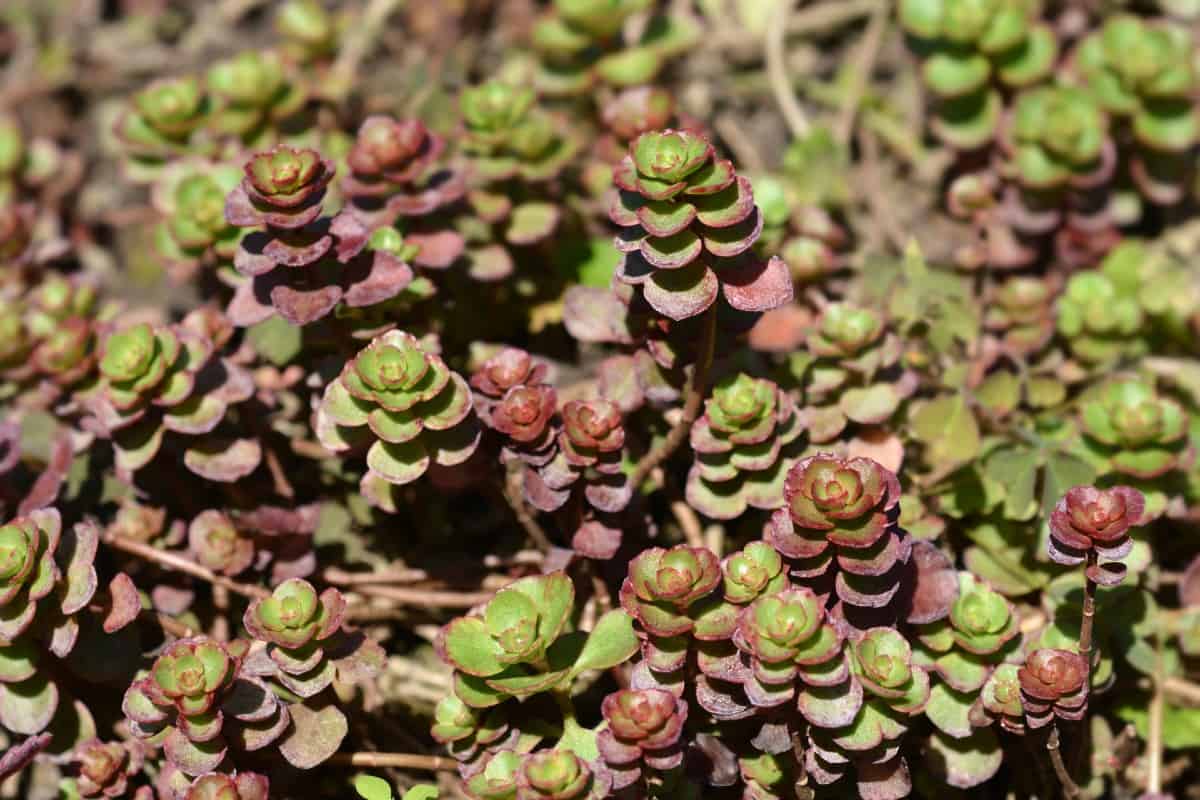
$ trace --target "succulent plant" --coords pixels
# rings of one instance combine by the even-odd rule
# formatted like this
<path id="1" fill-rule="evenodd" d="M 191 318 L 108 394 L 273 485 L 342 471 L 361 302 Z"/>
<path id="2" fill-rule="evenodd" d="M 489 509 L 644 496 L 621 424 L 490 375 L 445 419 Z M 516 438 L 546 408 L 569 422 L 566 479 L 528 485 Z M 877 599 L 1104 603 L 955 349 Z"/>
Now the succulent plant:
<path id="1" fill-rule="evenodd" d="M 647 633 L 655 637 L 679 636 L 692 630 L 694 622 L 687 614 L 690 606 L 713 591 L 722 581 L 721 565 L 710 550 L 681 545 L 670 549 L 650 548 L 643 551 L 630 563 L 628 575 L 621 586 L 620 601 L 623 608 L 640 622 Z"/>
<path id="2" fill-rule="evenodd" d="M 680 741 L 688 711 L 687 703 L 668 691 L 657 689 L 627 689 L 617 691 L 605 697 L 600 710 L 609 726 L 597 736 L 597 743 L 602 757 L 615 774 L 612 788 L 617 791 L 637 781 L 643 767 L 653 770 L 670 770 L 682 764 L 683 752 Z"/>
<path id="3" fill-rule="evenodd" d="M 334 453 L 350 450 L 358 443 L 371 443 L 367 454 L 368 476 L 394 484 L 410 483 L 423 475 L 431 466 L 450 467 L 463 463 L 477 447 L 480 429 L 472 408 L 472 396 L 468 383 L 407 332 L 391 331 L 376 338 L 344 367 L 340 375 L 327 386 L 317 414 L 316 431 L 323 445 Z M 365 426 L 370 430 L 358 436 L 353 430 Z"/>
<path id="4" fill-rule="evenodd" d="M 183 800 L 268 800 L 269 781 L 267 777 L 253 772 L 239 772 L 232 775 L 217 773 L 210 773 L 196 778 L 183 795 Z"/>
<path id="5" fill-rule="evenodd" d="M 413 281 L 412 268 L 386 247 L 363 248 L 370 231 L 352 220 L 348 230 L 319 221 L 326 188 L 334 175 L 334 165 L 312 149 L 297 150 L 283 145 L 255 154 L 245 163 L 243 181 L 226 197 L 225 214 L 227 221 L 236 226 L 264 228 L 245 235 L 234 257 L 234 266 L 246 279 L 239 283 L 227 313 L 238 326 L 256 325 L 277 313 L 293 325 L 306 325 L 329 315 L 340 302 L 355 308 L 374 305 L 395 297 Z"/>
<path id="6" fill-rule="evenodd" d="M 1118 486 L 1108 489 L 1099 489 L 1088 486 L 1079 486 L 1071 489 L 1058 501 L 1050 517 L 1049 555 L 1054 561 L 1067 565 L 1080 565 L 1091 552 L 1110 560 L 1118 560 L 1129 554 L 1133 544 L 1128 534 L 1130 528 L 1142 522 L 1145 509 L 1145 498 L 1139 491 L 1126 486 Z M 1098 570 L 1089 570 L 1089 578 L 1096 581 L 1103 573 Z M 1114 577 L 1119 581 L 1123 575 L 1122 571 Z"/>
<path id="7" fill-rule="evenodd" d="M 1181 156 L 1200 140 L 1200 123 L 1192 96 L 1196 84 L 1194 46 L 1184 30 L 1174 25 L 1149 23 L 1131 15 L 1117 14 L 1106 19 L 1102 27 L 1082 39 L 1074 51 L 1072 64 L 1102 108 L 1115 117 L 1128 121 L 1139 146 L 1131 171 L 1139 186 L 1149 199 L 1158 203 L 1176 203 L 1184 196 L 1184 187 L 1175 169 L 1182 165 Z"/>
<path id="8" fill-rule="evenodd" d="M 531 800 L 579 800 L 606 796 L 608 788 L 600 775 L 594 774 L 590 767 L 574 753 L 568 750 L 544 750 L 525 755 L 522 759 L 516 776 L 517 796 Z"/>
<path id="9" fill-rule="evenodd" d="M 253 390 L 248 374 L 227 360 L 216 358 L 213 340 L 180 323 L 169 327 L 138 323 L 114 329 L 103 338 L 98 351 L 100 384 L 89 405 L 97 431 L 113 442 L 118 469 L 129 475 L 144 467 L 159 453 L 166 432 L 195 437 L 212 432 L 222 421 L 229 406 L 248 399 Z M 218 480 L 233 480 L 258 466 L 256 461 L 228 465 L 234 476 L 226 478 L 215 464 L 211 470 L 200 466 L 198 461 L 189 461 L 188 466 L 199 475 Z"/>
<path id="10" fill-rule="evenodd" d="M 1067 87 L 1040 87 L 1024 92 L 1018 96 L 1013 112 L 1011 126 L 1006 139 L 1016 178 L 1022 186 L 1040 190 L 1060 188 L 1070 183 L 1084 184 L 1093 179 L 1098 171 L 1110 171 L 1114 157 L 1108 134 L 1107 118 L 1103 111 L 1086 91 Z"/>
<path id="11" fill-rule="evenodd" d="M 696 458 L 688 477 L 686 492 L 689 503 L 706 515 L 720 519 L 732 519 L 743 513 L 748 506 L 769 510 L 783 505 L 783 479 L 795 456 L 795 444 L 802 432 L 802 425 L 794 401 L 773 382 L 740 374 L 722 379 L 714 387 L 703 413 L 692 426 L 689 439 Z"/>
<path id="12" fill-rule="evenodd" d="M 998 721 L 999 725 L 1010 733 L 1021 734 L 1025 733 L 1024 712 L 1019 674 L 1020 666 L 1013 664 L 1000 664 L 989 676 L 980 693 L 979 700 L 980 708 L 990 717 Z"/>
<path id="13" fill-rule="evenodd" d="M 696 38 L 695 23 L 681 15 L 656 15 L 636 42 L 626 42 L 622 32 L 625 22 L 633 15 L 651 10 L 652 4 L 644 0 L 555 0 L 552 9 L 537 22 L 532 33 L 532 45 L 541 58 L 537 80 L 539 90 L 551 96 L 567 96 L 585 93 L 599 83 L 618 88 L 640 86 L 651 83 L 668 59 L 684 51 Z"/>
<path id="14" fill-rule="evenodd" d="M 155 207 L 165 217 L 155 232 L 155 244 L 161 254 L 171 262 L 194 263 L 210 252 L 217 258 L 227 262 L 233 259 L 242 234 L 242 230 L 226 221 L 224 212 L 226 195 L 237 187 L 242 175 L 236 167 L 183 160 L 171 162 L 162 172 L 155 186 L 153 196 Z"/>
<path id="15" fill-rule="evenodd" d="M 502 741 L 507 741 L 511 730 L 506 709 L 502 706 L 484 710 L 474 708 L 468 705 L 455 694 L 448 694 L 439 701 L 434 710 L 434 723 L 431 729 L 431 734 L 435 740 L 445 745 L 455 757 L 465 761 L 476 757 L 482 748 L 498 747 Z"/>
<path id="16" fill-rule="evenodd" d="M 275 17 L 275 29 L 285 40 L 283 51 L 299 61 L 310 62 L 326 59 L 336 53 L 338 42 L 338 30 L 334 19 L 317 0 L 288 0 L 280 5 Z"/>
<path id="17" fill-rule="evenodd" d="M 205 636 L 175 640 L 159 655 L 147 676 L 134 681 L 126 692 L 122 707 L 135 737 L 162 742 L 167 760 L 184 774 L 195 777 L 213 771 L 224 759 L 228 749 L 226 716 L 235 723 L 238 743 L 245 749 L 257 749 L 275 741 L 289 724 L 287 710 L 259 679 L 239 675 L 242 646 L 226 646 Z"/>
<path id="18" fill-rule="evenodd" d="M 214 510 L 207 510 L 196 516 L 188 526 L 188 544 L 192 555 L 199 564 L 213 571 L 229 576 L 235 575 L 247 569 L 254 561 L 255 549 L 253 540 L 237 528 L 232 520 L 225 513 Z"/>
<path id="19" fill-rule="evenodd" d="M 444 659 L 467 674 L 485 678 L 501 674 L 509 665 L 537 663 L 544 658 L 547 650 L 565 629 L 574 600 L 573 584 L 563 574 L 552 574 L 544 577 L 523 579 L 503 589 L 488 603 L 481 616 L 460 617 L 445 627 L 439 635 L 438 648 Z"/>
<path id="20" fill-rule="evenodd" d="M 270 125 L 279 123 L 300 110 L 307 98 L 299 83 L 292 79 L 279 56 L 275 53 L 250 50 L 214 64 L 208 69 L 205 80 L 207 89 L 213 99 L 212 125 L 220 134 L 233 135 L 250 142 L 267 133 Z"/>
<path id="21" fill-rule="evenodd" d="M 1057 649 L 1042 648 L 1031 652 L 1018 672 L 1022 704 L 1025 714 L 1026 724 L 1032 729 L 1037 729 L 1053 722 L 1056 717 L 1065 720 L 1079 720 L 1086 713 L 1089 691 L 1087 686 L 1088 666 L 1083 657 L 1073 652 Z"/>
<path id="22" fill-rule="evenodd" d="M 187 153 L 191 149 L 193 134 L 207 123 L 212 104 L 200 81 L 192 77 L 181 77 L 154 81 L 135 95 L 116 123 L 116 134 L 125 151 L 127 158 L 124 164 L 128 176 L 131 180 L 147 182 L 155 178 L 167 159 L 175 155 Z"/>
<path id="23" fill-rule="evenodd" d="M 826 307 L 807 338 L 807 349 L 814 359 L 805 366 L 806 395 L 809 405 L 801 414 L 812 442 L 824 443 L 838 436 L 851 421 L 861 424 L 879 424 L 887 421 L 911 392 L 910 381 L 896 370 L 900 354 L 900 343 L 878 312 L 835 302 Z"/>
<path id="24" fill-rule="evenodd" d="M 497 80 L 463 90 L 459 98 L 463 129 L 459 144 L 467 159 L 469 189 L 466 198 L 473 216 L 459 223 L 467 239 L 466 258 L 469 273 L 476 279 L 490 281 L 504 279 L 513 272 L 514 259 L 509 246 L 523 247 L 538 244 L 553 234 L 562 219 L 562 208 L 547 192 L 547 182 L 557 177 L 578 151 L 578 143 L 565 133 L 563 122 L 539 107 L 533 90 Z"/>
<path id="25" fill-rule="evenodd" d="M 1145 348 L 1138 336 L 1143 327 L 1145 317 L 1136 295 L 1116 282 L 1107 273 L 1100 271 L 1079 272 L 1071 277 L 1058 304 L 1057 329 L 1067 340 L 1072 353 L 1087 363 L 1105 364 L 1127 355 L 1135 355 Z"/>
<path id="26" fill-rule="evenodd" d="M 907 33 L 921 41 L 923 83 L 940 100 L 934 130 L 946 143 L 961 149 L 973 149 L 989 143 L 999 123 L 1002 103 L 999 89 L 1019 89 L 1039 82 L 1053 70 L 1059 48 L 1053 29 L 1037 20 L 1031 6 L 1021 0 L 903 0 L 899 8 L 899 19 Z"/>
<path id="27" fill-rule="evenodd" d="M 895 474 L 869 458 L 840 458 L 827 453 L 803 458 L 788 471 L 785 486 L 786 506 L 773 513 L 763 537 L 785 557 L 798 561 L 791 574 L 822 580 L 833 580 L 834 593 L 842 601 L 847 620 L 861 628 L 866 620 L 880 618 L 885 621 L 897 614 L 896 600 L 911 551 L 910 541 L 898 524 L 900 490 Z"/>
<path id="28" fill-rule="evenodd" d="M 1080 420 L 1085 436 L 1084 444 L 1105 469 L 1144 479 L 1154 478 L 1181 465 L 1187 454 L 1188 445 L 1185 434 L 1188 424 L 1187 412 L 1175 401 L 1159 395 L 1152 385 L 1133 379 L 1120 379 L 1098 387 L 1082 399 Z"/>
<path id="29" fill-rule="evenodd" d="M 784 263 L 775 257 L 764 263 L 750 252 L 762 228 L 762 217 L 756 206 L 749 180 L 736 174 L 730 161 L 716 158 L 714 147 L 697 133 L 669 129 L 640 135 L 613 174 L 619 196 L 610 209 L 610 219 L 623 229 L 615 242 L 623 257 L 616 276 L 623 282 L 642 288 L 642 296 L 656 312 L 677 321 L 703 314 L 722 296 L 727 304 L 740 312 L 763 312 L 791 302 L 793 288 Z"/>
<path id="30" fill-rule="evenodd" d="M 1017 276 L 1006 280 L 997 288 L 985 313 L 985 325 L 997 334 L 1008 351 L 1018 356 L 1027 356 L 1041 351 L 1050 340 L 1055 330 L 1056 318 L 1053 310 L 1054 292 L 1046 281 L 1033 277 Z M 1060 309 L 1068 302 L 1065 298 L 1060 301 Z"/>
<path id="31" fill-rule="evenodd" d="M 304 698 L 313 697 L 330 685 L 334 678 L 336 667 L 327 652 L 337 643 L 330 639 L 341 632 L 346 605 L 345 599 L 337 589 L 329 588 L 319 594 L 308 582 L 298 577 L 285 581 L 275 588 L 269 597 L 252 601 L 243 617 L 243 624 L 254 639 L 268 643 L 267 652 L 278 668 L 276 679 L 289 690 Z"/>
<path id="32" fill-rule="evenodd" d="M 75 780 L 75 787 L 80 797 L 120 797 L 126 794 L 129 779 L 141 770 L 143 759 L 140 749 L 118 742 L 105 742 L 94 738 L 77 745 L 73 755 L 78 764 L 78 776 Z"/>
<path id="33" fill-rule="evenodd" d="M 489 708 L 509 697 L 524 697 L 541 692 L 564 690 L 585 669 L 606 669 L 628 659 L 639 647 L 630 616 L 621 610 L 610 611 L 599 619 L 589 634 L 567 630 L 574 605 L 574 585 L 562 571 L 519 579 L 498 592 L 488 603 L 468 616 L 456 618 L 441 629 L 434 645 L 442 659 L 455 668 L 454 694 L 471 708 Z M 473 724 L 462 714 L 456 714 L 459 729 Z M 455 733 L 443 727 L 442 735 Z"/>

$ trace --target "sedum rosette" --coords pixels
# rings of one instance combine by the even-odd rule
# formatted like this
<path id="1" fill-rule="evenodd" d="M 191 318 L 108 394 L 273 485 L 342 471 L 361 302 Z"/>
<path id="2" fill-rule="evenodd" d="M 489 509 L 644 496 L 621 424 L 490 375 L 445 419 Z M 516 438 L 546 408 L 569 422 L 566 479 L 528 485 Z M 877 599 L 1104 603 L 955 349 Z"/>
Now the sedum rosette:
<path id="1" fill-rule="evenodd" d="M 472 394 L 466 381 L 446 366 L 440 357 L 426 349 L 415 337 L 400 331 L 390 331 L 377 337 L 344 367 L 339 377 L 326 387 L 316 418 L 316 432 L 324 447 L 334 452 L 343 452 L 369 444 L 366 457 L 369 472 L 364 481 L 373 478 L 395 484 L 407 484 L 419 478 L 432 467 L 451 467 L 461 464 L 476 450 L 480 429 L 472 408 Z"/>
<path id="2" fill-rule="evenodd" d="M 106 742 L 93 738 L 79 744 L 74 750 L 73 759 L 78 765 L 78 776 L 73 779 L 74 789 L 80 797 L 121 797 L 126 794 L 129 779 L 141 771 L 144 755 L 140 747 L 119 742 Z"/>
<path id="3" fill-rule="evenodd" d="M 785 474 L 795 458 L 794 445 L 803 431 L 798 411 L 791 397 L 771 381 L 740 374 L 717 381 L 705 406 L 705 411 L 691 427 L 690 442 L 696 458 L 687 478 L 686 495 L 689 503 L 704 514 L 719 519 L 734 519 L 750 507 L 771 510 L 783 504 Z"/>
<path id="4" fill-rule="evenodd" d="M 213 432 L 222 421 L 229 406 L 249 399 L 254 386 L 246 370 L 226 359 L 214 357 L 217 346 L 210 334 L 187 322 L 170 326 L 137 323 L 112 330 L 100 343 L 98 367 L 101 380 L 96 392 L 88 398 L 96 431 L 112 441 L 119 471 L 129 476 L 148 465 L 160 451 L 166 433 L 195 437 Z M 252 458 L 210 459 L 202 441 L 189 449 L 184 462 L 195 473 L 211 480 L 230 481 L 242 477 L 257 467 L 257 454 Z"/>
<path id="5" fill-rule="evenodd" d="M 1086 364 L 1107 365 L 1123 357 L 1140 355 L 1145 349 L 1145 344 L 1140 337 L 1144 324 L 1145 316 L 1134 290 L 1122 285 L 1105 272 L 1087 271 L 1075 274 L 1070 278 L 1057 306 L 1057 331 L 1066 339 L 1072 354 Z"/>
<path id="6" fill-rule="evenodd" d="M 1103 570 L 1095 562 L 1097 557 L 1118 561 L 1130 553 L 1134 543 L 1128 534 L 1129 529 L 1143 522 L 1146 503 L 1142 493 L 1127 486 L 1099 489 L 1089 486 L 1078 486 L 1071 489 L 1059 500 L 1051 514 L 1048 547 L 1050 558 L 1058 563 L 1070 566 L 1089 561 L 1088 578 L 1102 584 L 1112 585 L 1124 579 L 1123 565 L 1107 565 Z"/>
<path id="7" fill-rule="evenodd" d="M 288 726 L 289 716 L 286 708 L 260 679 L 241 674 L 241 659 L 245 652 L 244 641 L 226 646 L 206 636 L 176 640 L 159 655 L 147 676 L 134 681 L 126 692 L 122 707 L 132 733 L 137 737 L 163 744 L 165 758 L 187 776 L 199 776 L 212 771 L 225 759 L 231 741 L 244 750 L 260 749 L 277 740 Z"/>
<path id="8" fill-rule="evenodd" d="M 773 514 L 763 537 L 785 557 L 794 560 L 791 575 L 820 582 L 831 581 L 833 590 L 843 606 L 843 613 L 853 626 L 863 626 L 867 619 L 894 621 L 899 612 L 896 600 L 911 553 L 911 541 L 898 525 L 900 489 L 895 474 L 869 458 L 841 458 L 827 453 L 803 458 L 789 471 L 785 486 L 786 506 Z"/>
<path id="9" fill-rule="evenodd" d="M 1002 111 L 1001 89 L 1010 90 L 1038 83 L 1051 73 L 1055 65 L 1058 49 L 1057 37 L 1050 27 L 1037 21 L 1033 7 L 1022 0 L 901 0 L 898 17 L 906 32 L 921 42 L 923 61 L 920 69 L 924 85 L 937 97 L 939 104 L 934 130 L 947 144 L 966 151 L 986 145 L 995 133 Z"/>
<path id="10" fill-rule="evenodd" d="M 623 257 L 616 274 L 622 282 L 641 287 L 644 298 L 656 312 L 677 321 L 703 314 L 722 296 L 729 306 L 742 312 L 763 312 L 791 302 L 793 289 L 786 265 L 778 257 L 762 263 L 751 250 L 762 229 L 763 219 L 755 203 L 749 179 L 737 175 L 730 161 L 717 158 L 713 146 L 699 134 L 671 129 L 639 135 L 613 175 L 619 192 L 610 209 L 610 219 L 622 229 L 615 242 Z"/>
<path id="11" fill-rule="evenodd" d="M 1083 38 L 1074 52 L 1072 64 L 1102 108 L 1115 117 L 1128 121 L 1138 146 L 1131 165 L 1131 174 L 1144 194 L 1155 203 L 1169 204 L 1181 201 L 1187 191 L 1181 172 L 1186 169 L 1187 154 L 1200 139 L 1200 123 L 1193 97 L 1197 84 L 1194 45 L 1186 30 L 1172 24 L 1147 22 L 1131 15 L 1117 14 L 1106 19 L 1102 27 Z"/>
<path id="12" fill-rule="evenodd" d="M 156 80 L 134 95 L 131 102 L 117 119 L 115 132 L 126 156 L 123 165 L 128 178 L 140 182 L 149 182 L 155 179 L 169 158 L 189 151 L 193 145 L 193 134 L 207 122 L 211 107 L 211 101 L 200 82 L 191 76 Z"/>
<path id="13" fill-rule="evenodd" d="M 304 91 L 297 82 L 291 79 L 281 58 L 273 52 L 250 50 L 214 64 L 207 70 L 206 85 L 213 100 L 212 124 L 219 133 L 237 136 L 248 142 L 257 139 L 271 126 L 282 122 L 301 109 L 306 99 Z"/>
<path id="14" fill-rule="evenodd" d="M 92 523 L 81 523 L 64 532 L 58 510 L 44 507 L 13 519 L 0 527 L 0 726 L 13 733 L 34 735 L 48 727 L 59 705 L 59 686 L 45 673 L 43 649 L 59 659 L 65 659 L 74 649 L 80 633 L 79 615 L 93 599 L 98 583 L 94 562 L 100 533 Z"/>
<path id="15" fill-rule="evenodd" d="M 333 638 L 341 632 L 346 606 L 346 601 L 337 589 L 329 588 L 319 594 L 308 582 L 298 577 L 283 581 L 267 598 L 253 600 L 243 615 L 243 625 L 256 640 L 267 642 L 267 653 L 278 669 L 274 677 L 286 688 L 304 698 L 313 697 L 331 684 L 335 676 L 336 666 L 329 653 L 339 642 Z"/>
<path id="16" fill-rule="evenodd" d="M 1088 667 L 1083 657 L 1070 651 L 1045 648 L 1032 651 L 1018 672 L 1022 704 L 1027 725 L 1035 730 L 1053 722 L 1055 717 L 1066 720 L 1081 720 L 1086 712 L 1089 692 L 1087 687 Z"/>
<path id="17" fill-rule="evenodd" d="M 1082 398 L 1081 424 L 1085 435 L 1084 443 L 1104 469 L 1142 479 L 1151 479 L 1185 465 L 1190 457 L 1187 439 L 1188 416 L 1182 406 L 1172 399 L 1159 395 L 1151 385 L 1135 379 L 1120 379 L 1095 389 Z"/>
<path id="18" fill-rule="evenodd" d="M 637 782 L 645 770 L 672 770 L 684 761 L 681 737 L 688 714 L 688 704 L 670 692 L 659 689 L 625 689 L 607 695 L 601 705 L 601 711 L 608 726 L 598 734 L 597 743 L 601 756 L 613 772 L 613 790 L 618 791 Z"/>

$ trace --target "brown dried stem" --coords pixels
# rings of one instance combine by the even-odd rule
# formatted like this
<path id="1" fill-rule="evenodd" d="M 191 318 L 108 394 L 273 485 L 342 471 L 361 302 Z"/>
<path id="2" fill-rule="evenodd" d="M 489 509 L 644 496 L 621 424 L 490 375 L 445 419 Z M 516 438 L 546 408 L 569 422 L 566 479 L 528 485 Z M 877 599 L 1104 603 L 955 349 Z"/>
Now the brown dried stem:
<path id="1" fill-rule="evenodd" d="M 880 2 L 872 14 L 850 69 L 850 82 L 842 103 L 835 131 L 837 141 L 845 146 L 850 142 L 859 108 L 878 55 L 887 26 L 890 12 L 890 3 Z"/>
<path id="2" fill-rule="evenodd" d="M 524 499 L 520 464 L 511 464 L 507 470 L 502 494 L 505 501 L 510 507 L 519 523 L 536 546 L 543 552 L 547 552 L 553 548 L 553 544 Z"/>
<path id="3" fill-rule="evenodd" d="M 807 116 L 797 100 L 789 79 L 786 60 L 785 45 L 788 18 L 791 14 L 796 0 L 776 0 L 773 13 L 768 21 L 764 43 L 764 49 L 767 75 L 778 106 L 793 137 L 798 139 L 807 136 L 811 127 Z"/>
<path id="4" fill-rule="evenodd" d="M 1068 772 L 1062 757 L 1058 727 L 1054 723 L 1047 738 L 1046 747 L 1056 776 L 1063 790 L 1064 795 L 1070 800 L 1079 797 L 1080 793 L 1079 787 L 1075 784 Z"/>
<path id="5" fill-rule="evenodd" d="M 363 585 L 355 587 L 355 591 L 363 595 L 386 599 L 401 605 L 430 607 L 435 608 L 470 608 L 488 601 L 496 593 L 491 591 L 472 591 L 468 592 L 448 590 L 438 590 L 386 585 Z"/>
<path id="6" fill-rule="evenodd" d="M 452 771 L 457 769 L 459 763 L 451 758 L 440 756 L 409 753 L 398 753 L 355 752 L 334 754 L 327 763 L 334 765 L 371 768 L 385 768 L 412 769 L 430 771 Z"/>
<path id="7" fill-rule="evenodd" d="M 635 492 L 642 485 L 653 469 L 672 455 L 685 439 L 698 416 L 707 392 L 708 373 L 712 363 L 715 349 L 717 306 L 715 302 L 705 313 L 699 356 L 689 383 L 683 411 L 679 420 L 662 441 L 643 456 L 637 463 L 630 477 L 630 482 Z"/>
<path id="8" fill-rule="evenodd" d="M 135 556 L 153 562 L 166 569 L 181 572 L 251 599 L 265 598 L 271 594 L 268 590 L 260 586 L 238 582 L 210 570 L 179 554 L 161 550 L 146 544 L 115 533 L 105 533 L 102 541 L 111 546 Z"/>

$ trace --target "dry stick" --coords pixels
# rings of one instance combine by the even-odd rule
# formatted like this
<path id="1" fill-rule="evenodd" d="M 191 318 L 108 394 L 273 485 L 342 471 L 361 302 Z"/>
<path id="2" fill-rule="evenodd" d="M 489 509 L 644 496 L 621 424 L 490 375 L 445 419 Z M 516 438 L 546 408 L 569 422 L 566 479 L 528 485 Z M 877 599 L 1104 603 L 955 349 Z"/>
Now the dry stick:
<path id="1" fill-rule="evenodd" d="M 458 769 L 458 762 L 454 759 L 441 756 L 406 753 L 395 753 L 356 752 L 352 753 L 338 753 L 331 756 L 327 764 L 371 768 L 388 768 L 411 769 L 431 771 L 452 771 Z"/>
<path id="2" fill-rule="evenodd" d="M 776 0 L 773 13 L 767 24 L 764 45 L 767 75 L 777 103 L 794 139 L 804 138 L 809 133 L 810 124 L 804 111 L 797 100 L 788 77 L 785 53 L 785 38 L 787 30 L 787 23 L 795 0 Z"/>
<path id="3" fill-rule="evenodd" d="M 700 346 L 700 356 L 694 368 L 681 418 L 662 441 L 643 456 L 637 463 L 630 477 L 630 484 L 636 492 L 653 469 L 668 458 L 683 442 L 699 414 L 707 389 L 707 379 L 714 355 L 716 332 L 716 316 L 717 304 L 715 303 L 705 312 L 703 337 Z"/>
<path id="4" fill-rule="evenodd" d="M 386 19 L 402 5 L 402 0 L 370 0 L 365 10 L 345 38 L 336 61 L 331 67 L 327 83 L 335 92 L 344 93 L 350 89 L 361 62 L 367 56 L 385 27 Z"/>
<path id="5" fill-rule="evenodd" d="M 435 590 L 386 585 L 363 585 L 355 588 L 356 592 L 367 596 L 386 599 L 402 605 L 419 606 L 434 608 L 471 608 L 489 600 L 495 595 L 494 591 L 484 591 L 464 592 L 448 590 Z"/>
<path id="6" fill-rule="evenodd" d="M 1155 672 L 1153 677 L 1154 692 L 1148 712 L 1148 722 L 1147 753 L 1148 761 L 1146 790 L 1148 794 L 1156 796 L 1162 792 L 1163 732 L 1165 694 L 1163 686 L 1164 668 L 1161 636 L 1156 634 L 1156 651 Z"/>
<path id="7" fill-rule="evenodd" d="M 863 153 L 862 170 L 863 179 L 869 184 L 866 190 L 866 200 L 871 213 L 889 241 L 898 252 L 903 252 L 907 244 L 907 237 L 896 217 L 882 190 L 883 180 L 880 170 L 879 147 L 875 136 L 864 127 L 858 129 L 857 138 Z"/>
<path id="8" fill-rule="evenodd" d="M 1170 696 L 1172 700 L 1191 707 L 1200 707 L 1200 686 L 1183 678 L 1171 676 L 1165 678 L 1161 683 L 1165 694 Z"/>
<path id="9" fill-rule="evenodd" d="M 108 545 L 157 564 L 166 569 L 182 572 L 191 576 L 225 588 L 234 593 L 253 599 L 265 598 L 271 595 L 267 589 L 256 585 L 240 583 L 224 576 L 217 574 L 179 554 L 164 551 L 118 534 L 109 533 L 104 535 L 103 540 Z"/>
<path id="10" fill-rule="evenodd" d="M 695 548 L 702 548 L 706 547 L 703 529 L 699 519 L 694 510 L 684 500 L 675 500 L 670 503 L 670 510 L 683 531 L 688 546 Z"/>
<path id="11" fill-rule="evenodd" d="M 1069 800 L 1078 797 L 1080 792 L 1078 787 L 1071 778 L 1064 763 L 1060 747 L 1060 739 L 1057 724 L 1053 724 L 1047 738 L 1046 748 L 1049 754 L 1054 771 L 1062 787 L 1064 794 Z"/>
<path id="12" fill-rule="evenodd" d="M 1087 691 L 1091 693 L 1091 680 L 1096 584 L 1088 575 L 1098 563 L 1098 555 L 1093 548 L 1087 552 L 1085 571 L 1084 595 L 1079 640 L 1078 644 L 1079 654 L 1085 660 L 1085 670 L 1084 685 Z M 1088 738 L 1087 717 L 1087 709 L 1085 708 L 1083 718 L 1077 723 L 1078 735 L 1072 749 L 1070 762 L 1073 770 L 1077 772 L 1081 764 L 1085 742 Z"/>
<path id="13" fill-rule="evenodd" d="M 874 68 L 887 26 L 890 10 L 889 3 L 880 2 L 871 17 L 851 67 L 850 84 L 843 100 L 835 131 L 837 141 L 843 145 L 849 144 L 862 98 L 865 92 L 869 77 Z"/>
<path id="14" fill-rule="evenodd" d="M 509 467 L 505 477 L 504 488 L 502 494 L 504 499 L 513 512 L 519 523 L 536 546 L 544 552 L 550 551 L 554 546 L 550 539 L 536 519 L 525 500 L 521 479 L 520 464 L 514 464 Z"/>

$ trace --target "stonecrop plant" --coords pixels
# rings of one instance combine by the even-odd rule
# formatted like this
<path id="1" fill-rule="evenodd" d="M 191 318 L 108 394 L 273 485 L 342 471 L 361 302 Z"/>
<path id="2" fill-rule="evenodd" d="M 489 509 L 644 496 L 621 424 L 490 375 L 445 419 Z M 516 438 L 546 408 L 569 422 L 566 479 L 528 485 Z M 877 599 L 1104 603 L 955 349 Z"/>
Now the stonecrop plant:
<path id="1" fill-rule="evenodd" d="M 981 797 L 1011 800 L 1189 800 L 1200 782 L 1200 4 L 1191 0 L 813 0 L 532 0 L 63 3 L 0 2 L 0 798 L 147 800 L 817 800 Z"/>

